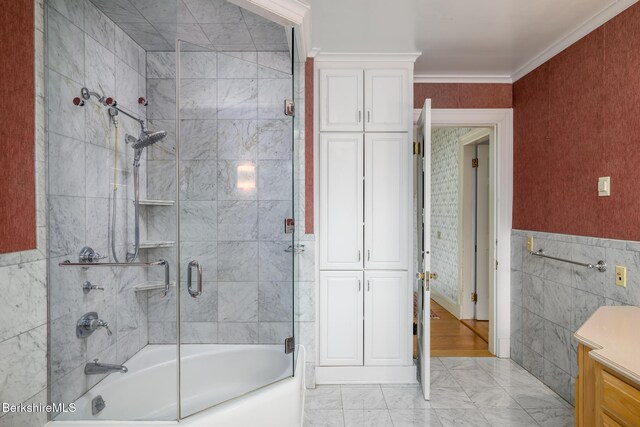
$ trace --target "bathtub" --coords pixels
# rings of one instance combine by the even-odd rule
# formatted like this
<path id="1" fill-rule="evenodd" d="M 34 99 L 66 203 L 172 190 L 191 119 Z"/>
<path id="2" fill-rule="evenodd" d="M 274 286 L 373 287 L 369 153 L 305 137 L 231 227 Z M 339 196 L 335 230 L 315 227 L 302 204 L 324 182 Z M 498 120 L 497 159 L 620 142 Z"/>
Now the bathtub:
<path id="1" fill-rule="evenodd" d="M 172 345 L 148 345 L 125 363 L 130 372 L 124 374 L 112 373 L 76 401 L 76 411 L 72 413 L 61 413 L 47 427 L 115 427 L 149 425 L 155 426 L 218 427 L 300 426 L 302 422 L 304 395 L 304 347 L 297 346 L 296 376 L 292 377 L 292 356 L 284 354 L 283 345 L 243 345 L 192 344 L 181 346 L 181 395 L 183 420 L 175 421 L 177 393 L 176 388 L 176 347 Z M 98 415 L 92 415 L 91 402 L 99 394 L 107 404 Z M 167 421 L 135 421 L 151 419 Z"/>

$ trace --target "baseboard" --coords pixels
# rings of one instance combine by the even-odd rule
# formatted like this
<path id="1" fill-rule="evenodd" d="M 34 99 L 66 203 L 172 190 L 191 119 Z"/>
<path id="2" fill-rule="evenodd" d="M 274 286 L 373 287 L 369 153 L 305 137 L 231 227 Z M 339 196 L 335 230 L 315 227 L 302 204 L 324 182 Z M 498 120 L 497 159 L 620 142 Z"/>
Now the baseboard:
<path id="1" fill-rule="evenodd" d="M 461 316 L 461 309 L 460 305 L 449 298 L 443 294 L 437 291 L 435 288 L 431 287 L 431 298 L 437 303 L 459 320 Z"/>
<path id="2" fill-rule="evenodd" d="M 393 384 L 417 384 L 417 370 L 416 366 L 379 366 L 375 367 L 367 366 L 354 366 L 324 367 L 318 366 L 316 369 L 316 384 Z"/>

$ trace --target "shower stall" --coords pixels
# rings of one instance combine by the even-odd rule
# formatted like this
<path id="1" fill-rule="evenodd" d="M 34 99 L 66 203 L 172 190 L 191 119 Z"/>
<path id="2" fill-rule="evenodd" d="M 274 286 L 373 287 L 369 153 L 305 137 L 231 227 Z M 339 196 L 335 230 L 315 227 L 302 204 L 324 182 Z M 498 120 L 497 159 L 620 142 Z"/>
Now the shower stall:
<path id="1" fill-rule="evenodd" d="M 298 258 L 304 249 L 294 225 L 301 206 L 296 179 L 302 123 L 295 115 L 294 100 L 299 101 L 303 93 L 295 30 L 285 22 L 276 23 L 225 0 L 46 0 L 47 155 L 49 324 L 49 402 L 63 405 L 50 418 L 61 425 L 67 421 L 91 422 L 205 420 L 227 426 L 216 414 L 226 414 L 228 425 L 243 425 L 229 413 L 241 404 L 244 412 L 264 408 L 287 420 L 287 404 L 300 411 L 304 350 L 299 344 L 299 329 L 296 320 Z M 290 396 L 278 403 L 268 400 L 275 396 Z"/>

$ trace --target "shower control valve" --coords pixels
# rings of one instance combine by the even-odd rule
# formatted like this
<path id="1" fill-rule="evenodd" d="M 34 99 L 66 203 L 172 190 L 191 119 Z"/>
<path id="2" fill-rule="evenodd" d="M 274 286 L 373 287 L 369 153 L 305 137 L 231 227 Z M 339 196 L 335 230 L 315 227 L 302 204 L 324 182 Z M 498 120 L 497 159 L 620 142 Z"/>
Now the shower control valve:
<path id="1" fill-rule="evenodd" d="M 99 319 L 98 315 L 95 311 L 86 313 L 78 320 L 76 328 L 76 336 L 79 338 L 85 338 L 91 335 L 96 330 L 100 328 L 105 328 L 107 332 L 108 336 L 112 336 L 112 332 L 109 327 L 109 323 Z"/>
<path id="2" fill-rule="evenodd" d="M 83 291 L 84 294 L 88 294 L 91 290 L 99 290 L 104 291 L 104 288 L 91 284 L 89 281 L 85 281 L 82 287 Z"/>
<path id="3" fill-rule="evenodd" d="M 139 97 L 138 100 L 138 104 L 145 106 L 148 106 L 148 101 L 143 97 Z"/>

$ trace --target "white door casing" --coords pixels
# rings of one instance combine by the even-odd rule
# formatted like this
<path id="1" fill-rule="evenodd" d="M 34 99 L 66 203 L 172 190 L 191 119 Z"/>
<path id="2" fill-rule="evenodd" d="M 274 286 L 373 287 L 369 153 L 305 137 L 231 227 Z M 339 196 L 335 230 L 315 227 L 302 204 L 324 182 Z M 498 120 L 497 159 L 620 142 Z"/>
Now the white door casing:
<path id="1" fill-rule="evenodd" d="M 476 183 L 476 252 L 476 289 L 477 297 L 475 315 L 475 320 L 489 320 L 489 307 L 490 267 L 491 258 L 490 253 L 490 218 L 489 201 L 490 191 L 489 172 L 490 168 L 489 159 L 489 144 L 479 144 L 477 148 L 478 167 L 476 169 L 477 176 Z"/>

